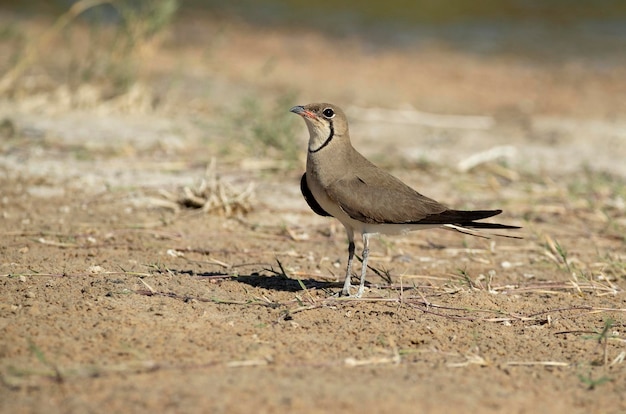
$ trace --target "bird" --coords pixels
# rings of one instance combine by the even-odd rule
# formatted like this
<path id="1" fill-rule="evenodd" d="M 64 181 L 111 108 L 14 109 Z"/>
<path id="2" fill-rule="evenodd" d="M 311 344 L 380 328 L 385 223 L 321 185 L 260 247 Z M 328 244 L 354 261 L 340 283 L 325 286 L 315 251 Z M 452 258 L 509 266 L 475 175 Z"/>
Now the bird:
<path id="1" fill-rule="evenodd" d="M 328 103 L 312 103 L 293 107 L 289 111 L 303 117 L 309 133 L 306 169 L 300 181 L 302 195 L 311 209 L 320 216 L 333 217 L 344 225 L 348 239 L 348 263 L 343 288 L 337 295 L 359 298 L 364 294 L 370 236 L 376 234 L 401 234 L 411 231 L 441 227 L 476 236 L 487 237 L 472 229 L 518 229 L 522 227 L 477 221 L 500 214 L 503 210 L 455 210 L 421 194 L 394 176 L 373 164 L 356 150 L 351 144 L 347 116 L 338 106 Z M 356 295 L 351 295 L 351 274 L 355 250 L 355 233 L 361 233 L 363 244 L 360 282 Z"/>

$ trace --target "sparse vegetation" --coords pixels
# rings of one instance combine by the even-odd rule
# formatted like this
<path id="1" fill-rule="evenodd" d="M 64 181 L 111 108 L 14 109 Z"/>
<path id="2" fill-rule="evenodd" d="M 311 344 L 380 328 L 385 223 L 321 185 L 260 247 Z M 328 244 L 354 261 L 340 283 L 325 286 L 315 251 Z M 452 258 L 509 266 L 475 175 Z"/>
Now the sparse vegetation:
<path id="1" fill-rule="evenodd" d="M 599 386 L 612 380 L 610 378 L 606 376 L 602 376 L 598 378 L 593 378 L 593 375 L 594 374 L 590 373 L 586 375 L 582 374 L 579 374 L 579 378 L 581 382 L 587 386 L 589 390 L 593 390 Z"/>
<path id="2" fill-rule="evenodd" d="M 295 104 L 296 93 L 288 93 L 278 96 L 273 102 L 265 103 L 255 98 L 249 97 L 242 102 L 240 107 L 233 115 L 230 127 L 235 130 L 236 137 L 245 145 L 247 154 L 256 157 L 264 157 L 283 162 L 285 166 L 292 168 L 297 165 L 297 161 L 303 152 L 303 143 L 298 140 L 297 119 L 289 112 L 289 108 Z"/>
<path id="3" fill-rule="evenodd" d="M 62 84 L 70 90 L 70 100 L 76 104 L 97 103 L 101 100 L 107 100 L 128 92 L 137 81 L 138 68 L 159 40 L 159 34 L 168 27 L 178 7 L 178 0 L 133 1 L 129 0 L 81 0 L 74 3 L 66 13 L 62 14 L 44 34 L 29 40 L 24 52 L 16 58 L 13 65 L 0 80 L 0 92 L 16 95 L 43 91 L 58 94 Z M 34 85 L 32 79 L 25 74 L 34 70 L 45 73 L 47 81 Z M 55 50 L 55 55 L 67 55 L 68 59 L 48 61 L 51 56 L 47 52 L 52 46 Z M 49 65 L 55 70 L 45 70 Z M 53 84 L 55 89 L 47 91 Z M 90 88 L 81 88 L 86 85 Z"/>

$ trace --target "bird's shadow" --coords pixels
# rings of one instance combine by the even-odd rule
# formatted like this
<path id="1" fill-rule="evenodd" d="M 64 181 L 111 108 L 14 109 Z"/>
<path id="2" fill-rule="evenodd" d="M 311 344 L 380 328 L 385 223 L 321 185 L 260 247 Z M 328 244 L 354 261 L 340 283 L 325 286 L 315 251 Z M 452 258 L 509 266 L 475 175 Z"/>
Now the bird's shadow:
<path id="1" fill-rule="evenodd" d="M 270 275 L 253 274 L 249 275 L 240 275 L 234 279 L 253 287 L 257 287 L 272 290 L 290 292 L 297 292 L 303 290 L 303 286 L 307 289 L 316 289 L 327 290 L 338 286 L 337 282 L 322 282 L 312 279 L 301 279 L 297 280 L 281 275 Z"/>
<path id="2" fill-rule="evenodd" d="M 232 273 L 220 272 L 198 272 L 190 270 L 179 270 L 169 269 L 176 273 L 200 278 L 217 279 L 228 279 L 247 284 L 252 287 L 256 287 L 271 290 L 290 292 L 297 292 L 303 290 L 303 286 L 307 289 L 313 289 L 328 290 L 332 288 L 341 287 L 343 284 L 336 282 L 325 282 L 309 278 L 305 279 L 294 279 L 290 278 L 283 273 L 272 270 L 266 270 L 271 274 L 266 274 L 258 272 L 253 272 L 246 274 L 233 275 Z"/>

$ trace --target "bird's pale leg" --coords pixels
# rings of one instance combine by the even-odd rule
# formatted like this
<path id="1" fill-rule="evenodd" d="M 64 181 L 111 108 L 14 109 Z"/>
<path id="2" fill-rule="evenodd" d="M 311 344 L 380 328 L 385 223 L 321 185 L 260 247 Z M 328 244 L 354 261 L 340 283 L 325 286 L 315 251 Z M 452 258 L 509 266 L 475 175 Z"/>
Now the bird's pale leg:
<path id="1" fill-rule="evenodd" d="M 348 250 L 349 255 L 346 275 L 342 292 L 341 296 L 350 296 L 351 280 L 351 270 L 355 249 L 355 245 L 353 241 L 350 240 Z"/>
<path id="2" fill-rule="evenodd" d="M 351 280 L 351 272 L 355 250 L 354 235 L 353 230 L 346 228 L 349 241 L 348 251 L 349 255 L 348 260 L 346 275 L 343 288 L 340 296 L 350 296 Z"/>
<path id="3" fill-rule="evenodd" d="M 366 274 L 367 270 L 367 264 L 369 253 L 369 233 L 363 233 L 363 240 L 362 263 L 362 267 L 359 288 L 356 295 L 357 299 L 361 297 L 364 291 L 364 287 Z"/>

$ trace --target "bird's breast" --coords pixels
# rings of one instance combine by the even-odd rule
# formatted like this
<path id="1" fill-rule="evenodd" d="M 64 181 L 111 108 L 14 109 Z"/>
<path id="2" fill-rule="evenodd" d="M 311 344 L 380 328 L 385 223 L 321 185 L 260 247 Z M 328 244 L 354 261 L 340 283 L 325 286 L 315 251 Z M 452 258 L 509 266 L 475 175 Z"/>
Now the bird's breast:
<path id="1" fill-rule="evenodd" d="M 307 175 L 306 173 L 307 184 L 311 193 L 319 205 L 329 214 L 343 222 L 342 217 L 347 215 L 340 207 L 337 203 L 330 199 L 319 177 L 314 170 L 307 169 Z"/>

